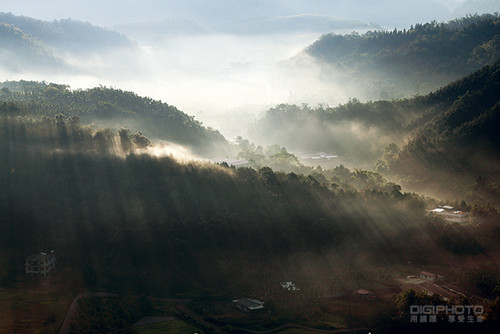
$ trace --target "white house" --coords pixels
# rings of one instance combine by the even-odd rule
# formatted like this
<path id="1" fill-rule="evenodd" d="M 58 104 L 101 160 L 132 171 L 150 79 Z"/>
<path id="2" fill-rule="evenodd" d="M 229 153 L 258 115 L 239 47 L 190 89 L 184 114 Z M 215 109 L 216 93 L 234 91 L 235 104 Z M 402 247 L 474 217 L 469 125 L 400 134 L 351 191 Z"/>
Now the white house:
<path id="1" fill-rule="evenodd" d="M 25 263 L 26 271 L 26 275 L 39 275 L 45 278 L 49 276 L 51 271 L 55 268 L 56 260 L 55 254 L 53 250 L 50 254 L 45 253 L 35 254 L 28 256 Z"/>
<path id="2" fill-rule="evenodd" d="M 466 212 L 458 210 L 454 210 L 454 208 L 450 206 L 444 206 L 442 207 L 436 208 L 430 211 L 431 214 L 435 214 L 443 217 L 447 220 L 453 222 L 462 223 L 466 223 L 470 221 L 470 212 Z"/>
<path id="3" fill-rule="evenodd" d="M 356 295 L 360 298 L 373 298 L 375 296 L 374 293 L 368 290 L 364 289 L 359 289 L 357 290 L 356 291 Z"/>
<path id="4" fill-rule="evenodd" d="M 300 290 L 293 282 L 289 281 L 285 282 L 281 282 L 280 284 L 283 289 L 290 291 L 298 291 Z"/>
<path id="5" fill-rule="evenodd" d="M 436 274 L 424 271 L 421 271 L 420 276 L 420 278 L 427 280 L 434 281 L 437 279 L 437 275 Z"/>
<path id="6" fill-rule="evenodd" d="M 435 281 L 437 280 L 442 281 L 444 280 L 444 276 L 438 274 L 438 275 L 436 274 L 424 271 L 421 271 L 420 274 L 420 278 L 423 279 L 431 281 Z"/>

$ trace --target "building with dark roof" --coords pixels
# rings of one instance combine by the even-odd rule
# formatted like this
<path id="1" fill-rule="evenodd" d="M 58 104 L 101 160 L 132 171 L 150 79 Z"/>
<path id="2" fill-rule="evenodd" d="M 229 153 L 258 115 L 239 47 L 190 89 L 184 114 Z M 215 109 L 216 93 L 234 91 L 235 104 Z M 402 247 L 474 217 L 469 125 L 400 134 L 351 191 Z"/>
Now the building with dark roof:
<path id="1" fill-rule="evenodd" d="M 263 305 L 264 303 L 258 300 L 247 298 L 242 298 L 240 299 L 236 299 L 232 301 L 234 306 L 238 309 L 243 311 L 246 312 L 254 311 L 259 309 L 263 309 L 264 307 Z"/>

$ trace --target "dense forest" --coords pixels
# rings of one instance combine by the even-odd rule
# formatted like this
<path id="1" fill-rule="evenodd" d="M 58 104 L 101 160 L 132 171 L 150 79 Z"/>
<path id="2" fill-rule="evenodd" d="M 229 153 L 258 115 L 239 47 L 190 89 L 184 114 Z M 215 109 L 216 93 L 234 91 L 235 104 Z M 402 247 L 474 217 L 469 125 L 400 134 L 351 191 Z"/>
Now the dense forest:
<path id="1" fill-rule="evenodd" d="M 85 90 L 70 90 L 68 86 L 41 82 L 19 81 L 21 82 L 5 82 L 1 83 L 0 101 L 14 103 L 25 112 L 31 115 L 52 117 L 61 113 L 67 116 L 78 116 L 83 123 L 88 124 L 92 123 L 102 127 L 108 127 L 117 129 L 123 127 L 135 131 L 140 131 L 149 137 L 161 140 L 165 140 L 185 145 L 193 150 L 197 154 L 202 154 L 207 156 L 216 155 L 228 149 L 228 144 L 225 139 L 218 131 L 205 127 L 198 121 L 179 110 L 175 107 L 146 97 L 141 97 L 133 93 L 105 87 L 101 87 Z"/>
<path id="2" fill-rule="evenodd" d="M 453 189 L 451 193 L 463 194 L 470 198 L 477 195 L 484 200 L 498 205 L 500 201 L 499 183 L 500 167 L 500 125 L 499 112 L 500 102 L 498 93 L 500 89 L 500 61 L 475 73 L 426 97 L 423 102 L 428 105 L 424 113 L 420 114 L 411 125 L 416 129 L 399 153 L 386 155 L 378 166 L 377 170 L 396 175 L 405 180 L 408 185 L 421 190 L 434 188 Z"/>
<path id="3" fill-rule="evenodd" d="M 315 107 L 282 104 L 268 110 L 264 118 L 255 124 L 253 138 L 261 138 L 268 143 L 281 143 L 294 150 L 318 151 L 323 150 L 351 158 L 355 165 L 374 168 L 388 176 L 397 176 L 398 183 L 420 190 L 431 189 L 441 189 L 446 196 L 466 196 L 473 197 L 472 188 L 477 178 L 481 176 L 486 196 L 492 196 L 491 201 L 498 201 L 497 189 L 500 161 L 498 161 L 499 149 L 498 95 L 500 78 L 500 62 L 492 64 L 429 95 L 406 99 L 363 103 L 355 99 L 337 107 Z"/>
<path id="4" fill-rule="evenodd" d="M 415 24 L 408 29 L 388 31 L 371 31 L 361 35 L 356 33 L 346 35 L 326 34 L 306 49 L 305 53 L 320 62 L 324 79 L 354 87 L 360 92 L 366 91 L 365 94 L 358 93 L 357 97 L 367 96 L 371 99 L 378 98 L 387 99 L 405 97 L 412 94 L 425 94 L 484 66 L 493 64 L 500 57 L 500 23 L 498 14 L 485 14 L 480 16 L 472 15 L 445 23 L 432 22 Z"/>
<path id="5" fill-rule="evenodd" d="M 372 31 L 362 35 L 355 34 L 349 35 L 324 35 L 307 49 L 308 53 L 316 57 L 335 64 L 363 66 L 382 66 L 388 69 L 403 71 L 402 74 L 410 74 L 415 71 L 429 73 L 448 73 L 461 76 L 469 73 L 478 67 L 491 64 L 499 57 L 499 14 L 486 14 L 481 16 L 475 15 L 458 19 L 445 23 L 432 22 L 423 24 L 417 24 L 408 29 L 389 31 Z"/>
<path id="6" fill-rule="evenodd" d="M 60 117 L 38 121 L 24 116 L 4 116 L 1 120 L 1 180 L 2 186 L 1 199 L 3 264 L 2 283 L 9 284 L 22 272 L 25 254 L 41 249 L 53 248 L 60 252 L 61 261 L 77 271 L 87 285 L 95 285 L 117 290 L 178 294 L 193 288 L 224 285 L 224 290 L 235 284 L 250 284 L 246 279 L 231 282 L 231 278 L 250 270 L 249 265 L 259 263 L 264 271 L 248 275 L 262 275 L 278 262 L 300 254 L 331 254 L 333 262 L 347 266 L 350 260 L 363 254 L 375 263 L 439 260 L 439 256 L 450 254 L 477 254 L 486 250 L 490 239 L 480 241 L 465 231 L 465 227 L 449 227 L 425 214 L 423 198 L 414 194 L 402 193 L 399 187 L 380 178 L 370 185 L 371 174 L 360 170 L 352 171 L 340 168 L 317 177 L 276 172 L 266 167 L 256 170 L 245 168 L 235 169 L 203 163 L 181 164 L 169 157 L 155 158 L 146 154 L 135 154 L 134 149 L 142 146 L 144 141 L 130 135 L 106 130 L 95 131 Z M 432 252 L 421 252 L 420 243 L 425 243 Z M 284 265 L 278 270 L 291 270 Z"/>

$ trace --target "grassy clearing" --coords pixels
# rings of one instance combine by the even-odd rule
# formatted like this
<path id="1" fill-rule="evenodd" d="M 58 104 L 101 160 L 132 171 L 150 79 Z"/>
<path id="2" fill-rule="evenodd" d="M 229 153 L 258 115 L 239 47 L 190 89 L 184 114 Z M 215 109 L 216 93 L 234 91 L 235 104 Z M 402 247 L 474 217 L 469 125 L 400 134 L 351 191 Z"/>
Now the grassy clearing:
<path id="1" fill-rule="evenodd" d="M 299 334 L 312 333 L 316 333 L 315 331 L 307 330 L 306 329 L 290 328 L 291 329 L 286 329 L 282 331 L 277 332 L 277 333 L 282 334 Z"/>
<path id="2" fill-rule="evenodd" d="M 346 323 L 344 318 L 338 315 L 325 313 L 321 315 L 321 318 L 315 321 L 305 322 L 302 324 L 312 327 L 324 328 L 326 326 L 333 327 L 331 328 L 343 329 L 347 327 Z"/>
<path id="3" fill-rule="evenodd" d="M 55 287 L 44 288 L 33 286 L 24 286 L 16 289 L 0 289 L 0 333 L 13 333 L 17 332 L 28 333 L 56 333 L 62 324 L 68 308 L 73 297 L 71 294 L 58 291 Z"/>

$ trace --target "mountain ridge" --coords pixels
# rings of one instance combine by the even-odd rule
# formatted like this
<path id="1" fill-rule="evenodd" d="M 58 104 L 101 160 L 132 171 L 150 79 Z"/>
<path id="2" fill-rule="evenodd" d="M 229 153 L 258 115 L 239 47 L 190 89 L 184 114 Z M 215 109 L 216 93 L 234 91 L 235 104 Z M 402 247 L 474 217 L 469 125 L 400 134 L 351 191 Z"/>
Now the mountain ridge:
<path id="1" fill-rule="evenodd" d="M 283 66 L 303 66 L 303 59 L 309 59 L 311 72 L 318 71 L 317 80 L 327 85 L 343 87 L 344 93 L 352 96 L 351 90 L 357 91 L 356 97 L 367 100 L 402 98 L 413 95 L 425 95 L 484 66 L 493 64 L 500 56 L 500 16 L 496 14 L 486 14 L 482 15 L 471 15 L 444 23 L 432 22 L 415 24 L 407 29 L 387 31 L 372 31 L 362 34 L 355 33 L 340 35 L 331 33 L 323 35 L 299 54 L 285 62 Z"/>
<path id="2" fill-rule="evenodd" d="M 95 52 L 117 47 L 132 47 L 132 42 L 124 36 L 113 30 L 94 25 L 88 22 L 84 22 L 70 19 L 65 19 L 49 21 L 45 21 L 25 16 L 17 16 L 11 13 L 0 12 L 0 22 L 4 22 L 19 28 L 25 33 L 41 41 L 54 48 L 66 51 L 76 49 L 80 52 Z"/>
<path id="3" fill-rule="evenodd" d="M 53 50 L 47 45 L 35 38 L 25 33 L 20 29 L 12 24 L 4 23 L 0 21 L 0 48 L 1 52 L 0 56 L 2 67 L 12 71 L 23 71 L 30 70 L 46 72 L 52 70 L 70 70 L 70 66 L 60 58 L 54 55 Z"/>

